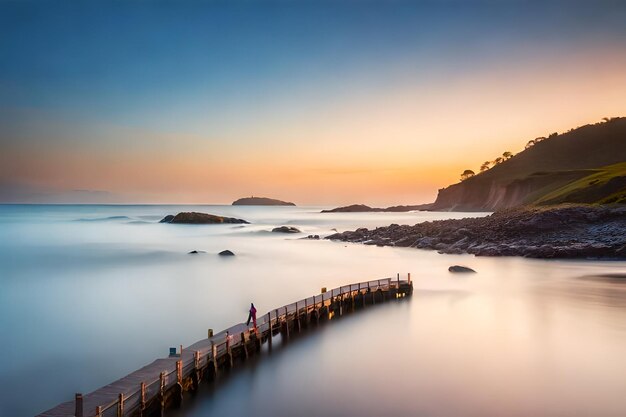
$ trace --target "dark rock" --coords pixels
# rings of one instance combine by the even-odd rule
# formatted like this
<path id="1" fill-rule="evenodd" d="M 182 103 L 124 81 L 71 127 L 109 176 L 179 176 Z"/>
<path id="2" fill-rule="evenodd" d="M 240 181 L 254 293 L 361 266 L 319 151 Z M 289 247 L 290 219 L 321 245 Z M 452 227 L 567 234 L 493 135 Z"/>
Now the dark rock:
<path id="1" fill-rule="evenodd" d="M 372 207 L 362 204 L 352 204 L 354 205 L 345 206 L 327 210 L 322 210 L 321 213 L 341 213 L 364 212 L 405 212 L 423 210 L 428 210 L 433 204 L 407 205 L 403 205 L 393 206 L 385 208 L 376 208 Z"/>
<path id="2" fill-rule="evenodd" d="M 196 254 L 205 253 L 205 251 L 191 250 L 193 251 L 191 251 L 187 254 Z"/>
<path id="3" fill-rule="evenodd" d="M 626 207 L 622 205 L 590 206 L 578 206 L 566 205 L 550 207 L 529 207 L 504 210 L 485 217 L 423 222 L 413 226 L 393 224 L 387 227 L 378 227 L 372 230 L 364 228 L 330 235 L 326 239 L 365 244 L 433 249 L 443 253 L 469 253 L 479 256 L 519 256 L 535 258 L 599 258 L 626 259 Z"/>
<path id="4" fill-rule="evenodd" d="M 468 267 L 457 265 L 453 265 L 455 266 L 451 266 L 448 268 L 449 272 L 460 273 L 475 273 L 476 271 Z"/>
<path id="5" fill-rule="evenodd" d="M 320 239 L 320 236 L 318 235 L 309 235 L 305 238 L 307 239 L 318 240 Z"/>
<path id="6" fill-rule="evenodd" d="M 300 233 L 302 232 L 298 229 L 294 227 L 290 226 L 280 226 L 282 227 L 277 227 L 273 229 L 272 228 L 272 232 L 279 233 Z"/>
<path id="7" fill-rule="evenodd" d="M 235 255 L 232 251 L 228 250 L 224 250 L 218 253 L 220 254 L 218 255 L 223 256 L 235 256 Z"/>
<path id="8" fill-rule="evenodd" d="M 248 222 L 244 220 L 235 218 L 225 217 L 210 214 L 194 212 L 181 212 L 174 216 L 170 215 L 163 218 L 159 223 L 186 224 L 227 224 L 225 223 L 235 224 L 239 223 L 248 224 Z"/>
<path id="9" fill-rule="evenodd" d="M 321 213 L 333 213 L 354 212 L 368 212 L 377 211 L 377 209 L 372 208 L 366 205 L 360 204 L 355 204 L 353 205 L 345 206 L 327 210 L 322 210 Z"/>

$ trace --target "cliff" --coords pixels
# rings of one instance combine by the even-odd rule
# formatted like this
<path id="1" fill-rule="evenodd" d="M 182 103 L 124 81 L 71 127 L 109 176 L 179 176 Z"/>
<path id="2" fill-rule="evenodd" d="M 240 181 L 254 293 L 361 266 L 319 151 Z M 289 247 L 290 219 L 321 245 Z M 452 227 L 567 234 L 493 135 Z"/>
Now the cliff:
<path id="1" fill-rule="evenodd" d="M 599 203 L 626 202 L 626 118 L 615 118 L 607 122 L 584 126 L 563 134 L 552 136 L 542 141 L 484 172 L 463 181 L 440 190 L 431 210 L 481 211 L 489 211 L 529 204 L 582 203 Z"/>

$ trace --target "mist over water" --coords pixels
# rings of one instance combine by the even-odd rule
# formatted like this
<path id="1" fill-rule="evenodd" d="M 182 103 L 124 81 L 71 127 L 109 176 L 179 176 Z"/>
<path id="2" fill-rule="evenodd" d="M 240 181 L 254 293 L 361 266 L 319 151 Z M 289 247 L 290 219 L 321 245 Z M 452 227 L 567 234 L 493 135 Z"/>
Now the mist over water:
<path id="1" fill-rule="evenodd" d="M 626 262 L 550 261 L 515 258 L 478 258 L 468 255 L 441 255 L 436 252 L 298 239 L 307 235 L 392 224 L 412 224 L 427 220 L 484 215 L 479 213 L 348 213 L 320 214 L 316 207 L 147 206 L 0 206 L 0 367 L 0 416 L 29 416 L 107 384 L 168 353 L 169 346 L 188 345 L 206 336 L 208 327 L 219 330 L 246 319 L 249 302 L 254 302 L 260 313 L 317 293 L 323 288 L 412 272 L 415 288 L 414 298 L 346 317 L 232 373 L 213 393 L 206 389 L 190 404 L 168 414 L 180 416 L 230 415 L 427 416 L 547 416 L 626 416 L 626 360 L 626 279 L 600 279 L 599 275 L 626 273 Z M 158 224 L 162 217 L 182 211 L 197 211 L 246 219 L 251 225 L 186 225 Z M 273 226 L 294 225 L 304 232 L 298 236 L 270 233 Z M 479 272 L 471 275 L 452 275 L 446 270 L 451 264 L 464 264 Z M 228 248 L 237 254 L 225 259 L 216 254 Z M 190 256 L 192 249 L 207 252 Z"/>

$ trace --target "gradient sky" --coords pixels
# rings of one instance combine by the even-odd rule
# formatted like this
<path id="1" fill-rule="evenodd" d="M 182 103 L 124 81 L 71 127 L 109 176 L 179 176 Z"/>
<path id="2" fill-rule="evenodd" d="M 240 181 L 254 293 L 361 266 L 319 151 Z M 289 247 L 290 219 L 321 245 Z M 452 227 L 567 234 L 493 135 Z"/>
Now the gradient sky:
<path id="1" fill-rule="evenodd" d="M 241 196 L 262 195 L 308 204 L 365 203 L 375 205 L 432 202 L 438 189 L 458 180 L 459 173 L 507 151 L 520 151 L 529 139 L 600 120 L 604 116 L 626 116 L 626 4 L 622 2 L 552 2 L 488 1 L 375 2 L 339 1 L 120 2 L 0 1 L 0 202 L 228 203 Z"/>

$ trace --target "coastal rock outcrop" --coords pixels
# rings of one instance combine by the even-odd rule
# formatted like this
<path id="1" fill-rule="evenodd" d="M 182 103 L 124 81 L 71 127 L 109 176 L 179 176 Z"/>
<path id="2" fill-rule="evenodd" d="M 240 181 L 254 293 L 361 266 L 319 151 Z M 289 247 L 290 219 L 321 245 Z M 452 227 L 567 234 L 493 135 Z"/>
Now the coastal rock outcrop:
<path id="1" fill-rule="evenodd" d="M 219 256 L 227 256 L 225 257 L 231 256 L 235 256 L 235 255 L 232 251 L 228 250 L 224 250 L 218 253 Z"/>
<path id="2" fill-rule="evenodd" d="M 444 220 L 420 223 L 412 226 L 395 224 L 370 230 L 365 228 L 329 235 L 326 239 L 369 244 L 437 250 L 441 253 L 469 253 L 478 256 L 520 256 L 536 258 L 601 258 L 626 259 L 624 248 L 626 244 L 626 205 L 597 206 L 593 205 L 563 205 L 548 207 L 526 207 L 503 210 L 486 217 Z"/>
<path id="3" fill-rule="evenodd" d="M 450 266 L 448 269 L 449 272 L 458 273 L 476 273 L 476 271 L 468 267 L 457 265 L 452 265 L 454 266 Z"/>
<path id="4" fill-rule="evenodd" d="M 272 232 L 277 233 L 301 233 L 301 231 L 295 227 L 291 226 L 282 226 L 272 229 Z"/>
<path id="5" fill-rule="evenodd" d="M 339 207 L 332 209 L 326 209 L 321 211 L 321 213 L 342 213 L 365 212 L 405 212 L 423 210 L 428 210 L 433 204 L 407 205 L 403 205 L 393 206 L 385 208 L 378 208 L 372 207 L 362 204 L 354 204 L 347 206 Z"/>
<path id="6" fill-rule="evenodd" d="M 195 212 L 182 212 L 175 215 L 168 215 L 161 220 L 160 223 L 185 224 L 249 224 L 249 222 L 241 219 L 226 217 L 203 213 Z"/>

